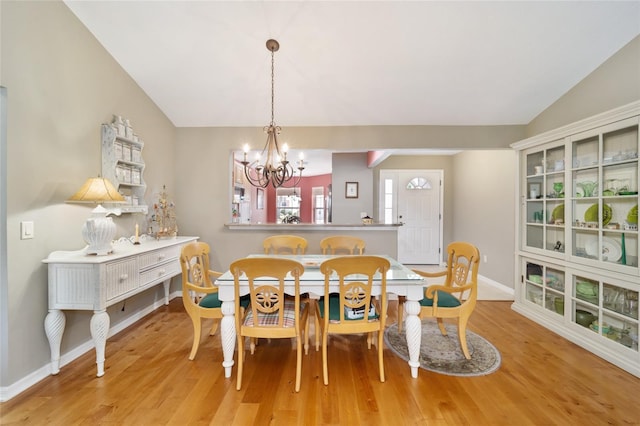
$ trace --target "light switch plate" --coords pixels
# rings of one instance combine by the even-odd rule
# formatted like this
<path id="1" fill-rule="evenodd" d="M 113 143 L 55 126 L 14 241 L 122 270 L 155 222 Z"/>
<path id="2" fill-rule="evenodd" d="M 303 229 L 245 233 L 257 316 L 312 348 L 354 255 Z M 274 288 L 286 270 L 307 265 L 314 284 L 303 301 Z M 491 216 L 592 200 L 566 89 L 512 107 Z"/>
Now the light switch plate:
<path id="1" fill-rule="evenodd" d="M 21 222 L 21 238 L 22 240 L 35 238 L 34 237 L 34 222 L 32 221 L 25 221 Z"/>

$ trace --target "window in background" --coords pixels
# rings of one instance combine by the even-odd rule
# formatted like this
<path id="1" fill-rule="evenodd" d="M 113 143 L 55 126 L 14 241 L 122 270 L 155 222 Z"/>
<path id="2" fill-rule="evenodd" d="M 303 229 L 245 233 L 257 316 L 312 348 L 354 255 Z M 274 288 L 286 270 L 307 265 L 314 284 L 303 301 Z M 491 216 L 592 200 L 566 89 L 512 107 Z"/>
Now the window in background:
<path id="1" fill-rule="evenodd" d="M 312 193 L 313 223 L 320 224 L 325 224 L 325 214 L 324 191 L 324 187 L 312 187 Z"/>
<path id="2" fill-rule="evenodd" d="M 295 223 L 300 222 L 300 212 L 301 198 L 298 194 L 296 188 L 284 188 L 276 188 L 276 217 L 277 223 Z"/>
<path id="3" fill-rule="evenodd" d="M 393 179 L 385 179 L 384 182 L 384 217 L 384 224 L 390 224 L 394 223 L 394 219 L 393 198 L 394 194 L 393 193 Z"/>

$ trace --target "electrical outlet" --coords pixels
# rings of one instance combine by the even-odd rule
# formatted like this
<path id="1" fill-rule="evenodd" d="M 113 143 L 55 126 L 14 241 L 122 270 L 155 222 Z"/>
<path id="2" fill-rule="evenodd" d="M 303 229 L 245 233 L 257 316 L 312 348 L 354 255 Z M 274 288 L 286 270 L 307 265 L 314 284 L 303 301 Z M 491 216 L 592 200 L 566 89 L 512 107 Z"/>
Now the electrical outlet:
<path id="1" fill-rule="evenodd" d="M 34 222 L 32 221 L 25 221 L 21 222 L 21 238 L 22 240 L 35 238 L 34 237 Z"/>

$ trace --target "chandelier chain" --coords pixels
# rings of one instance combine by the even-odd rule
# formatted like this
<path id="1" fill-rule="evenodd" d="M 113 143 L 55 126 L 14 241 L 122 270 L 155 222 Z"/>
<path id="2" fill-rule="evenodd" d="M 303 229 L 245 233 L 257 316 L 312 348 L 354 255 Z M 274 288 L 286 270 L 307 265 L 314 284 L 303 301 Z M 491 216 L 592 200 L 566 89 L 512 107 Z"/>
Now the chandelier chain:
<path id="1" fill-rule="evenodd" d="M 271 50 L 271 122 L 271 126 L 274 126 L 274 108 L 275 88 L 274 67 L 274 50 Z"/>

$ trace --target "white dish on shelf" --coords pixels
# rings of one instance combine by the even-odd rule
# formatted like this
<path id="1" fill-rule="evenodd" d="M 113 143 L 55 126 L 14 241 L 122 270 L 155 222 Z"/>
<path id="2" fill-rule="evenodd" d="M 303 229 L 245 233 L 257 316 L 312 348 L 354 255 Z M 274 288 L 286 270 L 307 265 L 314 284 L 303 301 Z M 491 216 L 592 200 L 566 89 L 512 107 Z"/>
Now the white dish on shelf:
<path id="1" fill-rule="evenodd" d="M 604 237 L 602 245 L 602 260 L 610 262 L 618 262 L 622 255 L 622 248 L 620 244 L 616 241 L 608 237 Z M 598 248 L 598 241 L 593 241 L 585 244 L 585 250 L 588 255 L 597 258 L 599 257 Z"/>

